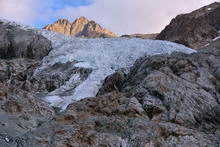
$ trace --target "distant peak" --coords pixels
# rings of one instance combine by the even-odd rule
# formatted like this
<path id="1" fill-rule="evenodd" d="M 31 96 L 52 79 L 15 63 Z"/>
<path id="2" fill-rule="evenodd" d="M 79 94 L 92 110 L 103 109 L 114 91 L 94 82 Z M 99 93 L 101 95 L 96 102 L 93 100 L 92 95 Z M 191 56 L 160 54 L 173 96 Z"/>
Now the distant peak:
<path id="1" fill-rule="evenodd" d="M 74 22 L 74 23 L 79 22 L 89 22 L 89 20 L 85 17 L 82 16 L 82 17 L 77 18 Z"/>
<path id="2" fill-rule="evenodd" d="M 58 19 L 57 21 L 68 21 L 68 19 L 64 19 L 66 18 L 62 19 Z"/>
<path id="3" fill-rule="evenodd" d="M 79 20 L 88 20 L 86 17 L 82 16 L 77 19 Z"/>
<path id="4" fill-rule="evenodd" d="M 65 24 L 69 23 L 69 20 L 67 19 L 58 19 L 55 23 Z"/>
<path id="5" fill-rule="evenodd" d="M 73 23 L 70 22 L 66 19 L 61 19 L 57 20 L 54 24 L 47 25 L 44 29 L 64 34 L 78 37 L 95 38 L 103 38 L 116 37 L 118 36 L 114 33 L 102 27 L 94 21 L 92 19 L 91 21 L 87 19 L 88 18 L 82 16 L 82 17 L 77 18 Z"/>

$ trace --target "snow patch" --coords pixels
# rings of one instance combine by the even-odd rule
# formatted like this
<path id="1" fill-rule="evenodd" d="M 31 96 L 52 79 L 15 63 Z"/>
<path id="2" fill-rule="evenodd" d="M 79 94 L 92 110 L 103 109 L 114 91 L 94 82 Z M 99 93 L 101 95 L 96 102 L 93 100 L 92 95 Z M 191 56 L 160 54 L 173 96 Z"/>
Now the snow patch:
<path id="1" fill-rule="evenodd" d="M 219 39 L 220 37 L 220 36 L 217 37 L 212 40 L 215 41 Z"/>

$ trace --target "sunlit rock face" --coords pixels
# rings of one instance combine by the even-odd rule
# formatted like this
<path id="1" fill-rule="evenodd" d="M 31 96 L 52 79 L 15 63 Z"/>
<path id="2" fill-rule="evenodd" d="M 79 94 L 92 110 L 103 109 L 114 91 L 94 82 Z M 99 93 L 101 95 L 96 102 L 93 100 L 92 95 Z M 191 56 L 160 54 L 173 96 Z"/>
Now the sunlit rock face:
<path id="1" fill-rule="evenodd" d="M 78 37 L 91 38 L 109 38 L 116 37 L 118 36 L 114 33 L 106 29 L 101 27 L 100 25 L 93 21 L 90 21 L 84 17 L 81 17 L 77 19 L 72 23 L 70 22 L 66 19 L 60 19 L 56 22 L 53 24 L 48 25 L 43 28 L 49 31 L 52 31 L 64 34 Z"/>
<path id="2" fill-rule="evenodd" d="M 166 28 L 155 38 L 161 40 L 166 40 L 175 42 L 180 43 L 192 48 L 198 48 L 203 47 L 209 43 L 211 41 L 220 35 L 220 2 L 216 2 L 214 3 L 209 5 L 201 8 L 188 14 L 182 14 L 173 19 L 170 24 L 166 26 Z"/>

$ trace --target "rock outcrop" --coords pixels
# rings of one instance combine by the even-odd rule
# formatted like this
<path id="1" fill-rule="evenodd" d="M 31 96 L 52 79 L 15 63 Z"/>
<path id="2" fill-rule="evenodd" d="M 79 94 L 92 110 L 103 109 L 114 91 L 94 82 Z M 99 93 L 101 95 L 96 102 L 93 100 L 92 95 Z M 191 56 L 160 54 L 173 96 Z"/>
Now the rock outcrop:
<path id="1" fill-rule="evenodd" d="M 180 43 L 192 48 L 198 48 L 202 47 L 206 45 L 211 41 L 220 35 L 220 2 L 216 2 L 214 3 L 197 10 L 192 12 L 193 13 L 179 15 L 174 19 L 171 22 L 156 38 L 157 39 L 162 40 L 166 40 L 175 42 Z"/>
<path id="2" fill-rule="evenodd" d="M 116 37 L 118 36 L 114 33 L 102 27 L 94 21 L 90 21 L 84 17 L 81 17 L 77 19 L 72 23 L 70 22 L 66 19 L 60 19 L 54 23 L 44 27 L 44 29 L 49 30 L 47 31 L 52 31 L 64 34 L 78 37 L 91 38 L 109 38 Z"/>
<path id="3" fill-rule="evenodd" d="M 1 21 L 0 22 L 0 58 L 8 59 L 17 58 L 24 58 L 37 59 L 41 59 L 48 54 L 52 47 L 51 46 L 51 42 L 41 35 L 33 32 L 33 30 L 28 30 L 26 31 L 18 27 L 13 26 L 9 23 Z"/>
<path id="4" fill-rule="evenodd" d="M 55 115 L 54 110 L 49 107 L 48 103 L 43 100 L 38 98 L 36 94 L 37 91 L 34 89 L 34 85 L 32 85 L 31 77 L 36 69 L 40 64 L 42 58 L 47 55 L 52 48 L 51 46 L 51 42 L 44 37 L 33 30 L 29 29 L 26 30 L 21 28 L 20 26 L 16 26 L 9 22 L 5 21 L 0 21 L 0 86 L 0 146 L 4 147 L 17 146 L 23 146 L 26 141 L 19 136 L 26 133 L 31 130 L 35 129 L 45 122 L 52 119 Z"/>
<path id="5" fill-rule="evenodd" d="M 133 38 L 137 38 L 148 39 L 152 39 L 152 40 L 156 39 L 156 38 L 158 34 L 159 33 L 154 33 L 156 34 L 138 34 L 124 35 L 120 36 L 122 37 Z"/>

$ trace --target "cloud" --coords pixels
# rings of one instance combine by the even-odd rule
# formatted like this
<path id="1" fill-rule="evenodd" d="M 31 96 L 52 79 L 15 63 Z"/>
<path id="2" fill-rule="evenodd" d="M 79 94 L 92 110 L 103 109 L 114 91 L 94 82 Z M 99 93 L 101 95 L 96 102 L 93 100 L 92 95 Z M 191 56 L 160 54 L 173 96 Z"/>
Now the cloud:
<path id="1" fill-rule="evenodd" d="M 127 34 L 134 33 L 149 33 L 160 32 L 165 26 L 165 25 L 169 24 L 170 20 L 180 13 L 186 13 L 216 1 L 217 0 L 195 0 L 197 1 L 191 0 L 95 0 L 93 4 L 89 6 L 85 6 L 76 8 L 72 7 L 67 7 L 57 12 L 57 16 L 62 17 L 66 17 L 72 20 L 80 16 L 85 16 L 96 21 L 101 24 L 105 27 L 111 30 L 120 34 L 129 33 Z"/>
<path id="2" fill-rule="evenodd" d="M 35 24 L 36 22 L 45 23 L 49 23 L 52 19 L 50 18 L 67 18 L 72 21 L 80 16 L 84 16 L 97 22 L 110 30 L 119 34 L 144 33 L 148 33 L 159 32 L 169 23 L 172 18 L 181 13 L 186 13 L 208 4 L 217 1 L 215 0 L 195 0 L 197 1 L 189 0 L 124 0 L 87 0 L 91 5 L 82 6 L 78 5 L 77 7 L 66 4 L 58 9 L 53 9 L 55 7 L 57 8 L 57 0 L 0 0 L 0 17 L 20 22 L 27 24 Z"/>
<path id="3" fill-rule="evenodd" d="M 36 13 L 32 11 L 31 6 L 33 5 L 28 6 L 30 1 L 26 0 L 20 0 L 19 2 L 15 0 L 1 0 L 0 3 L 0 15 L 1 17 L 6 19 L 11 20 L 22 22 L 29 23 L 36 17 Z"/>
<path id="4" fill-rule="evenodd" d="M 31 25 L 36 21 L 45 19 L 51 15 L 52 14 L 48 13 L 53 11 L 49 8 L 51 8 L 53 4 L 52 2 L 51 4 L 51 0 L 48 1 L 40 0 L 0 0 L 0 18 L 3 18 L 9 20 Z"/>

